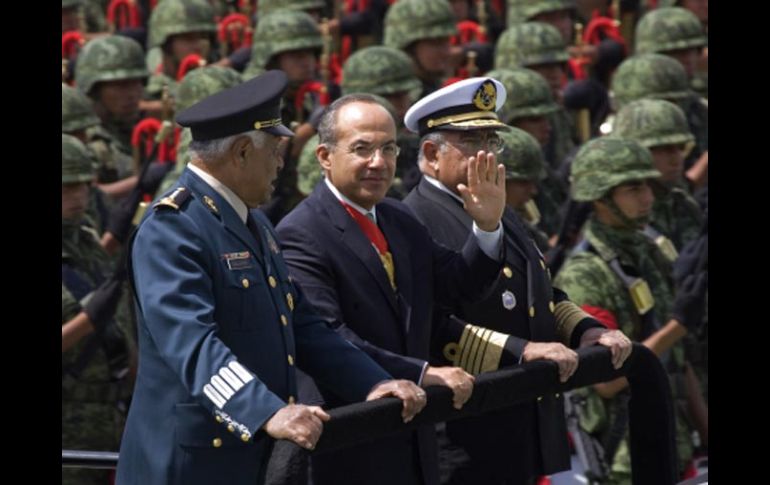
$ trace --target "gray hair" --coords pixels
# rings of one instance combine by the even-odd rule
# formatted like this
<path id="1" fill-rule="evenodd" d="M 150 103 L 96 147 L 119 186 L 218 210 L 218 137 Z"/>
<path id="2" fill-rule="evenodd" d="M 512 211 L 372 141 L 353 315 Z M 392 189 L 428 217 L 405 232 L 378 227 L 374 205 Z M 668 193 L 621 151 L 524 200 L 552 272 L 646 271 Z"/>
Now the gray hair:
<path id="1" fill-rule="evenodd" d="M 346 105 L 356 102 L 372 103 L 382 107 L 393 118 L 388 109 L 384 107 L 376 97 L 370 94 L 364 93 L 356 93 L 343 96 L 331 103 L 324 111 L 320 119 L 317 131 L 319 136 L 319 144 L 329 145 L 333 145 L 337 142 L 336 121 L 339 110 Z"/>
<path id="2" fill-rule="evenodd" d="M 422 162 L 425 158 L 423 147 L 424 141 L 430 141 L 434 143 L 439 146 L 439 149 L 443 154 L 448 148 L 444 132 L 440 131 L 435 131 L 427 134 L 421 137 L 419 144 L 418 162 Z"/>
<path id="3" fill-rule="evenodd" d="M 256 130 L 246 132 L 217 139 L 202 141 L 191 141 L 188 149 L 190 160 L 199 160 L 204 163 L 212 163 L 220 160 L 236 139 L 244 135 L 248 136 L 251 140 L 255 147 L 260 148 L 265 144 L 268 134 L 264 132 Z"/>

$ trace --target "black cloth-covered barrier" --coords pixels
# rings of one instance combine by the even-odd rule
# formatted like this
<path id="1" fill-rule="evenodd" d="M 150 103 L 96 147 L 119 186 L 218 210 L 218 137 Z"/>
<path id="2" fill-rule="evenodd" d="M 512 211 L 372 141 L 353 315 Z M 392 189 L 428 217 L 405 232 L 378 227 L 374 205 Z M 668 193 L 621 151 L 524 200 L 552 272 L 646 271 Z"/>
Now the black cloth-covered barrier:
<path id="1" fill-rule="evenodd" d="M 633 467 L 633 484 L 676 484 L 677 472 L 673 403 L 667 376 L 658 358 L 648 348 L 634 343 L 634 350 L 622 368 L 618 370 L 612 368 L 609 350 L 598 345 L 578 351 L 580 361 L 576 373 L 565 383 L 559 383 L 556 363 L 544 361 L 531 362 L 477 376 L 472 397 L 460 411 L 453 408 L 451 392 L 448 388 L 435 386 L 427 387 L 428 404 L 410 423 L 404 424 L 401 419 L 401 402 L 395 398 L 384 398 L 379 400 L 354 404 L 329 410 L 332 419 L 324 425 L 323 433 L 313 454 L 352 446 L 420 425 L 445 421 L 481 414 L 499 409 L 549 393 L 561 392 L 616 378 L 625 375 L 630 384 L 632 398 L 629 404 L 630 449 Z M 62 466 L 116 466 L 118 453 L 81 452 L 62 449 Z M 298 446 L 290 444 L 299 453 L 309 453 Z"/>

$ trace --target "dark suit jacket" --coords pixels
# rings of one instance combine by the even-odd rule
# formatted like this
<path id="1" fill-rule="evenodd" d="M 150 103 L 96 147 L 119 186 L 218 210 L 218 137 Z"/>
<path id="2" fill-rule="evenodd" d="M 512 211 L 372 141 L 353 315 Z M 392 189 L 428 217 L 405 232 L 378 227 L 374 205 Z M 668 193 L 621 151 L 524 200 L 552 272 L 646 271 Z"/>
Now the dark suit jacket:
<path id="1" fill-rule="evenodd" d="M 377 223 L 388 242 L 394 261 L 397 291 L 392 290 L 378 253 L 356 223 L 322 180 L 310 196 L 295 208 L 277 227 L 290 273 L 299 281 L 309 300 L 339 332 L 362 349 L 395 377 L 417 381 L 428 358 L 432 338 L 441 339 L 441 330 L 432 328 L 434 302 L 446 304 L 460 298 L 473 300 L 483 297 L 498 274 L 501 265 L 482 253 L 474 236 L 468 237 L 460 252 L 451 251 L 435 243 L 425 228 L 402 203 L 388 198 L 377 204 Z M 331 459 L 335 465 L 326 478 L 329 483 L 411 483 L 414 474 L 408 465 L 412 457 L 409 445 L 413 442 L 410 433 L 353 449 L 344 450 Z M 417 454 L 425 484 L 438 484 L 435 437 L 432 425 L 417 430 Z M 322 387 L 323 398 L 330 407 L 341 402 Z M 300 384 L 300 399 L 317 399 Z"/>
<path id="2" fill-rule="evenodd" d="M 518 361 L 528 341 L 559 341 L 552 304 L 566 300 L 566 294 L 552 287 L 548 270 L 539 251 L 516 214 L 507 206 L 503 216 L 504 238 L 506 257 L 504 273 L 488 298 L 474 303 L 458 300 L 450 307 L 451 312 L 462 319 L 487 328 L 511 335 L 506 347 Z M 529 468 L 529 473 L 551 473 L 569 468 L 570 464 L 562 395 L 544 395 L 534 403 L 523 404 L 502 413 L 455 421 L 447 423 L 447 434 L 454 443 L 465 447 L 472 459 L 488 462 L 488 466 L 500 472 L 500 476 L 518 476 Z M 404 201 L 426 225 L 436 241 L 450 248 L 456 248 L 471 231 L 472 221 L 459 202 L 424 179 L 419 184 Z M 515 295 L 516 305 L 510 310 L 503 307 L 502 294 L 508 290 Z M 572 342 L 562 342 L 569 347 Z"/>
<path id="3" fill-rule="evenodd" d="M 300 367 L 350 400 L 362 400 L 374 384 L 390 376 L 368 357 L 334 332 L 311 309 L 298 286 L 291 282 L 272 228 L 264 216 L 257 215 L 261 241 L 255 238 L 231 206 L 213 188 L 187 169 L 167 195 L 170 204 L 161 203 L 147 213 L 129 244 L 131 277 L 136 293 L 139 345 L 139 371 L 121 447 L 117 484 L 263 484 L 265 465 L 274 441 L 260 427 L 296 393 L 296 365 Z"/>

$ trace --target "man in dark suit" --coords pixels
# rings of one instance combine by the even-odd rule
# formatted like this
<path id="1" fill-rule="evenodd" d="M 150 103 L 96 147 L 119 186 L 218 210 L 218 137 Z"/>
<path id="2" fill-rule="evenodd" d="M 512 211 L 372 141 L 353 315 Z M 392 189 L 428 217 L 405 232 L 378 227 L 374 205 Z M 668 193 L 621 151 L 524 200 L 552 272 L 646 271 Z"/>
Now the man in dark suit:
<path id="1" fill-rule="evenodd" d="M 468 163 L 468 183 L 460 189 L 470 218 L 474 221 L 474 230 L 457 253 L 434 243 L 426 229 L 401 202 L 384 198 L 393 178 L 398 152 L 394 119 L 371 95 L 360 94 L 345 96 L 329 106 L 319 125 L 319 145 L 315 152 L 325 175 L 312 194 L 281 222 L 277 228 L 290 271 L 306 292 L 309 301 L 344 335 L 395 376 L 423 385 L 444 385 L 453 389 L 455 407 L 459 408 L 470 396 L 473 378 L 459 367 L 427 365 L 433 341 L 442 341 L 441 330 L 431 326 L 434 303 L 448 303 L 459 298 L 473 300 L 482 297 L 498 275 L 502 258 L 499 218 L 504 206 L 504 173 L 492 154 L 479 150 Z M 434 427 L 425 425 L 414 432 L 403 433 L 351 449 L 312 457 L 314 484 L 438 484 L 438 470 Z M 320 397 L 310 381 L 304 394 L 300 384 L 300 401 L 335 403 L 338 397 L 319 381 Z M 460 86 L 469 101 L 478 86 Z M 496 106 L 494 98 L 486 113 Z"/>
<path id="2" fill-rule="evenodd" d="M 286 75 L 273 70 L 248 82 L 216 94 L 178 114 L 177 121 L 192 130 L 191 161 L 175 186 L 153 206 L 129 242 L 131 279 L 136 295 L 140 357 L 137 381 L 120 452 L 117 484 L 264 484 L 265 466 L 275 439 L 287 439 L 312 450 L 329 416 L 321 408 L 296 404 L 296 366 L 301 367 L 346 400 L 353 401 L 392 395 L 404 400 L 404 419 L 409 419 L 425 405 L 424 391 L 409 381 L 395 381 L 368 356 L 335 333 L 308 305 L 299 287 L 291 281 L 270 224 L 264 216 L 247 212 L 269 198 L 271 186 L 281 165 L 280 146 L 292 132 L 280 124 L 279 102 L 286 85 Z"/>
<path id="3" fill-rule="evenodd" d="M 614 366 L 619 367 L 631 352 L 631 343 L 621 332 L 608 330 L 567 299 L 567 295 L 551 285 L 550 274 L 543 257 L 520 218 L 510 207 L 506 207 L 502 220 L 505 250 L 505 263 L 495 289 L 483 301 L 456 300 L 449 310 L 454 316 L 508 336 L 505 347 L 519 363 L 547 358 L 557 363 L 561 380 L 566 381 L 578 367 L 576 348 L 597 343 L 612 348 Z M 442 456 L 455 457 L 447 466 L 450 484 L 486 484 L 493 485 L 532 484 L 537 476 L 568 469 L 570 461 L 562 395 L 556 393 L 494 413 L 445 423 L 448 443 L 442 442 Z M 534 138 L 514 127 L 505 138 L 511 146 L 505 146 L 495 127 L 480 125 L 471 130 L 458 132 L 427 121 L 437 118 L 433 105 L 420 101 L 411 108 L 405 117 L 406 127 L 422 136 L 419 163 L 424 177 L 404 201 L 427 227 L 436 241 L 452 249 L 460 248 L 471 230 L 472 220 L 464 210 L 458 187 L 467 183 L 464 167 L 466 155 L 481 144 L 500 150 L 507 177 L 514 181 L 523 164 L 542 167 L 542 154 Z M 462 350 L 449 343 L 443 353 L 446 359 L 476 373 L 495 369 L 469 359 L 461 359 Z M 474 332 L 471 326 L 462 342 L 466 344 Z M 448 317 L 437 313 L 435 327 Z M 456 459 L 458 447 L 463 458 Z M 516 189 L 512 183 L 507 188 Z"/>

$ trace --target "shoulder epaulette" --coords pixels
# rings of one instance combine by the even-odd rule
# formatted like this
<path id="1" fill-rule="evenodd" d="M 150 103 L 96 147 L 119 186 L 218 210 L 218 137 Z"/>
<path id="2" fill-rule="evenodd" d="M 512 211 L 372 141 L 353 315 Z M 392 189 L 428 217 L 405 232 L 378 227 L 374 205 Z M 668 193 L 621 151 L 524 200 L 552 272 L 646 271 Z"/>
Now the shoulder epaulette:
<path id="1" fill-rule="evenodd" d="M 153 209 L 157 210 L 161 208 L 171 208 L 178 211 L 182 205 L 190 198 L 191 194 L 189 190 L 184 187 L 179 187 L 170 194 L 162 198 L 153 205 Z"/>

